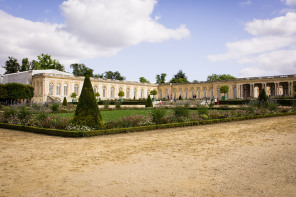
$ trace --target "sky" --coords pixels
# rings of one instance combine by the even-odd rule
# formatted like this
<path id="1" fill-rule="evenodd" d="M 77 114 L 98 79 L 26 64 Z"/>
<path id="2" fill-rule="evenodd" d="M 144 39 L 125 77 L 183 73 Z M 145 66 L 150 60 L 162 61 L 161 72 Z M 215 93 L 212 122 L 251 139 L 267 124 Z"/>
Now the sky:
<path id="1" fill-rule="evenodd" d="M 139 77 L 144 77 L 153 83 L 157 74 L 166 73 L 168 82 L 180 69 L 184 72 L 190 81 L 196 80 L 205 81 L 210 74 L 230 74 L 236 77 L 248 77 L 276 75 L 296 74 L 296 0 L 152 0 L 52 0 L 48 1 L 32 0 L 0 0 L 0 65 L 4 67 L 9 55 L 18 59 L 19 64 L 23 58 L 27 58 L 31 61 L 35 59 L 42 53 L 50 55 L 64 65 L 67 72 L 72 72 L 70 65 L 74 63 L 82 63 L 94 70 L 94 74 L 102 73 L 106 71 L 118 71 L 130 81 L 139 81 Z M 0 67 L 0 74 L 5 73 L 4 69 Z"/>

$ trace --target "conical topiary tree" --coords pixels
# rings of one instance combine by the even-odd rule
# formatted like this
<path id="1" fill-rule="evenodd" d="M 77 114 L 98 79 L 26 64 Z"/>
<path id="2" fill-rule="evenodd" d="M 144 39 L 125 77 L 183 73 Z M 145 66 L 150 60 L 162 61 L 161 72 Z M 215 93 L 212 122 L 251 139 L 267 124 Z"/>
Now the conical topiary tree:
<path id="1" fill-rule="evenodd" d="M 268 97 L 264 88 L 263 88 L 260 93 L 258 97 L 258 99 L 261 105 L 262 104 L 266 104 L 268 101 Z"/>
<path id="2" fill-rule="evenodd" d="M 148 96 L 145 107 L 153 107 L 152 99 L 151 98 L 149 94 Z"/>
<path id="3" fill-rule="evenodd" d="M 62 104 L 63 106 L 67 106 L 68 105 L 66 97 L 65 96 Z"/>
<path id="4" fill-rule="evenodd" d="M 78 125 L 82 125 L 91 127 L 96 128 L 102 128 L 103 124 L 103 123 L 99 109 L 95 98 L 94 93 L 89 76 L 86 76 L 84 82 L 80 97 L 75 112 L 73 120 L 73 124 Z"/>

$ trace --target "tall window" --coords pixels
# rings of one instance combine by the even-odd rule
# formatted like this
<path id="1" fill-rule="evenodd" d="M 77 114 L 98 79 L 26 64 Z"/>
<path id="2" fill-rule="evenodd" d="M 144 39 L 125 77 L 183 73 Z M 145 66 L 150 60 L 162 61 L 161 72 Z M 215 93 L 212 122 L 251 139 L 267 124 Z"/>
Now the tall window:
<path id="1" fill-rule="evenodd" d="M 67 96 L 68 94 L 68 85 L 66 84 L 64 84 L 64 96 Z"/>
<path id="2" fill-rule="evenodd" d="M 182 98 L 182 92 L 183 91 L 179 90 L 179 98 L 181 96 Z"/>
<path id="3" fill-rule="evenodd" d="M 126 93 L 126 98 L 130 98 L 130 90 L 131 89 L 127 88 Z"/>
<path id="4" fill-rule="evenodd" d="M 111 98 L 114 98 L 114 91 L 115 91 L 113 86 L 111 89 Z"/>
<path id="5" fill-rule="evenodd" d="M 188 91 L 186 89 L 185 95 L 185 99 L 188 99 Z"/>
<path id="6" fill-rule="evenodd" d="M 191 90 L 191 97 L 192 99 L 194 95 L 194 91 L 192 90 Z"/>
<path id="7" fill-rule="evenodd" d="M 217 91 L 217 97 L 220 98 L 220 88 L 218 88 Z"/>
<path id="8" fill-rule="evenodd" d="M 53 95 L 53 83 L 50 83 L 49 86 L 49 95 Z"/>
<path id="9" fill-rule="evenodd" d="M 210 92 L 210 97 L 213 98 L 213 89 L 211 89 Z"/>
<path id="10" fill-rule="evenodd" d="M 39 82 L 37 80 L 36 91 L 36 95 L 39 96 Z"/>
<path id="11" fill-rule="evenodd" d="M 197 96 L 200 100 L 200 90 L 197 90 Z"/>
<path id="12" fill-rule="evenodd" d="M 60 91 L 61 87 L 60 84 L 57 84 L 56 95 L 60 95 Z"/>
<path id="13" fill-rule="evenodd" d="M 141 98 L 145 97 L 144 96 L 144 90 L 141 90 Z"/>
<path id="14" fill-rule="evenodd" d="M 94 86 L 94 93 L 97 93 L 97 86 Z"/>
<path id="15" fill-rule="evenodd" d="M 174 92 L 174 97 L 176 100 L 176 89 Z"/>
<path id="16" fill-rule="evenodd" d="M 77 84 L 75 84 L 74 88 L 74 92 L 78 95 L 79 85 Z"/>
<path id="17" fill-rule="evenodd" d="M 204 97 L 205 99 L 207 95 L 206 94 L 206 90 L 204 90 Z"/>
<path id="18" fill-rule="evenodd" d="M 137 96 L 136 93 L 137 95 L 137 90 L 135 88 L 134 91 L 134 97 L 136 100 Z"/>
<path id="19" fill-rule="evenodd" d="M 42 97 L 43 95 L 43 82 L 41 82 L 40 85 L 40 93 Z"/>
<path id="20" fill-rule="evenodd" d="M 106 97 L 106 87 L 104 85 L 103 90 L 103 97 Z"/>

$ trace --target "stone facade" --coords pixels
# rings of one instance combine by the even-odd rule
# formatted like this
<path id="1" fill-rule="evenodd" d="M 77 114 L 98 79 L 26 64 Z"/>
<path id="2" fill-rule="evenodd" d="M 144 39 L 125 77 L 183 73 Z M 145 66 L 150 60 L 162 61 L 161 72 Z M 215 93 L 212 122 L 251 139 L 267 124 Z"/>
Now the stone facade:
<path id="1" fill-rule="evenodd" d="M 278 96 L 293 96 L 293 82 L 296 82 L 296 75 L 283 75 L 279 76 L 260 77 L 244 78 L 239 78 L 234 80 L 213 82 L 204 82 L 180 84 L 152 84 L 128 81 L 108 80 L 97 78 L 90 78 L 95 92 L 100 92 L 100 100 L 114 99 L 118 99 L 118 93 L 121 89 L 125 94 L 123 99 L 134 99 L 147 98 L 151 90 L 155 89 L 159 92 L 156 98 L 161 99 L 177 99 L 181 96 L 184 99 L 192 99 L 195 95 L 197 99 L 210 98 L 220 98 L 223 96 L 220 92 L 220 87 L 223 85 L 229 85 L 229 92 L 227 95 L 229 99 L 238 98 L 257 98 L 261 89 L 264 88 L 269 96 L 273 97 Z M 33 102 L 43 103 L 55 100 L 62 101 L 65 96 L 68 102 L 72 101 L 71 95 L 74 91 L 79 97 L 83 85 L 84 77 L 76 77 L 69 73 L 53 70 L 34 70 L 23 72 L 4 75 L 3 74 L 2 83 L 11 83 L 13 82 L 32 85 L 35 88 Z"/>
<path id="2" fill-rule="evenodd" d="M 178 99 L 180 95 L 184 99 L 191 99 L 195 95 L 197 99 L 210 98 L 220 98 L 223 96 L 220 92 L 220 87 L 224 85 L 229 85 L 229 91 L 226 96 L 230 99 L 239 98 L 257 98 L 262 88 L 265 88 L 267 95 L 271 97 L 284 96 L 293 96 L 293 82 L 296 82 L 296 74 L 293 75 L 288 75 L 272 76 L 260 77 L 242 78 L 238 78 L 234 80 L 225 81 L 207 82 L 190 83 L 182 84 L 160 84 L 158 88 L 159 98 L 174 98 Z"/>

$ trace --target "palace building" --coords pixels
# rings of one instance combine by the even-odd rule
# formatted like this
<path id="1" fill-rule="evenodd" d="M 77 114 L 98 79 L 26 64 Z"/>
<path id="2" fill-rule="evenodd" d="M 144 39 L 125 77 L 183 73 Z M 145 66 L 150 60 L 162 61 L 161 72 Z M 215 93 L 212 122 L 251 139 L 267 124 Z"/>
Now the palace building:
<path id="1" fill-rule="evenodd" d="M 184 99 L 190 99 L 194 97 L 198 99 L 211 98 L 220 98 L 223 96 L 220 92 L 220 87 L 224 85 L 229 85 L 229 91 L 227 95 L 228 99 L 241 98 L 257 98 L 261 89 L 264 88 L 268 96 L 272 97 L 289 96 L 289 97 L 293 96 L 293 83 L 296 82 L 296 74 L 289 75 L 284 75 L 259 77 L 239 78 L 232 80 L 224 81 L 189 83 L 176 84 L 174 83 L 158 84 L 150 83 L 152 84 L 129 81 L 124 81 L 96 78 L 90 78 L 95 92 L 99 92 L 101 100 L 115 99 L 119 98 L 118 93 L 121 89 L 125 94 L 124 99 L 142 99 L 147 98 L 151 90 L 156 89 L 158 93 L 156 96 L 157 99 L 177 99 L 181 96 Z M 34 88 L 34 93 L 33 102 L 41 103 L 57 101 L 62 101 L 65 96 L 68 102 L 72 101 L 71 94 L 74 92 L 79 96 L 83 85 L 84 77 L 77 77 L 72 74 L 55 70 L 30 70 L 32 71 L 27 71 L 0 76 L 0 83 L 19 83 L 32 85 Z"/>

